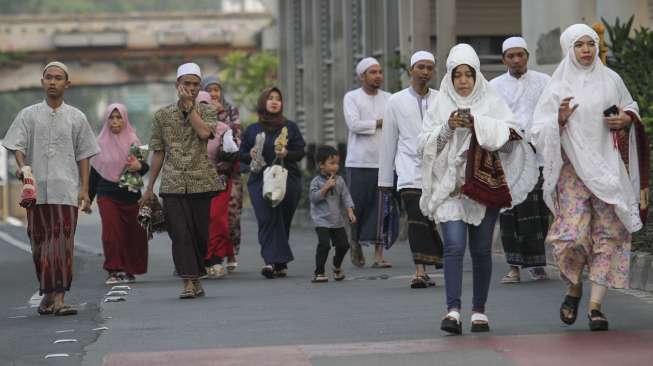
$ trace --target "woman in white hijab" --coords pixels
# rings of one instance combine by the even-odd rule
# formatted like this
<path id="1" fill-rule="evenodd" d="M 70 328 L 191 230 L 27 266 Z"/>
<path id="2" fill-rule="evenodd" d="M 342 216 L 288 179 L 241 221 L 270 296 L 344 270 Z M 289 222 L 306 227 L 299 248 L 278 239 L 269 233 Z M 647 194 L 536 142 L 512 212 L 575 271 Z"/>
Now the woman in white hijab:
<path id="1" fill-rule="evenodd" d="M 638 147 L 642 152 L 648 148 L 648 143 L 640 138 L 637 125 L 630 128 L 633 122 L 639 123 L 638 107 L 619 76 L 601 63 L 598 54 L 599 36 L 585 24 L 575 24 L 566 29 L 561 36 L 560 43 L 565 56 L 555 71 L 535 110 L 533 132 L 537 149 L 542 152 L 545 160 L 543 189 L 545 201 L 555 217 L 545 242 L 551 244 L 562 278 L 568 283 L 568 290 L 560 309 L 560 319 L 568 325 L 575 322 L 582 291 L 582 271 L 585 266 L 589 266 L 589 278 L 592 284 L 588 314 L 590 330 L 608 330 L 608 322 L 601 310 L 601 304 L 608 288 L 628 288 L 631 234 L 643 227 L 640 215 L 640 189 L 648 186 L 647 179 L 640 181 L 640 163 L 648 160 L 648 153 L 638 154 Z"/>
<path id="2" fill-rule="evenodd" d="M 420 137 L 422 156 L 423 193 L 420 202 L 420 207 L 423 213 L 441 226 L 443 242 L 445 282 L 448 314 L 442 319 L 441 329 L 452 334 L 460 334 L 462 330 L 460 318 L 463 259 L 468 236 L 473 265 L 473 301 L 471 323 L 471 332 L 489 331 L 489 324 L 485 309 L 492 269 L 491 246 L 494 227 L 500 209 L 521 203 L 537 183 L 539 172 L 533 151 L 520 136 L 509 107 L 490 87 L 480 70 L 480 61 L 472 47 L 466 44 L 459 44 L 452 48 L 447 59 L 447 73 L 442 82 L 438 96 L 425 117 L 423 133 Z"/>

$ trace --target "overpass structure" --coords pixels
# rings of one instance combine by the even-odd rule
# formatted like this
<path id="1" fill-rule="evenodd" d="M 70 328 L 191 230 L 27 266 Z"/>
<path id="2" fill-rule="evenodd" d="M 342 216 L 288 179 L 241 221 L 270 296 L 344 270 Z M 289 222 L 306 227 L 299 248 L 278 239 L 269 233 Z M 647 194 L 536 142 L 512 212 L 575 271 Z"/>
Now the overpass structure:
<path id="1" fill-rule="evenodd" d="M 252 51 L 256 49 L 260 38 L 273 21 L 273 16 L 266 12 L 182 12 L 58 15 L 0 15 L 0 92 L 38 87 L 40 69 L 49 61 L 57 59 L 67 63 L 73 71 L 71 77 L 75 85 L 101 85 L 155 82 L 174 80 L 174 70 L 179 63 L 191 60 L 208 69 L 216 69 L 219 58 L 235 50 Z"/>

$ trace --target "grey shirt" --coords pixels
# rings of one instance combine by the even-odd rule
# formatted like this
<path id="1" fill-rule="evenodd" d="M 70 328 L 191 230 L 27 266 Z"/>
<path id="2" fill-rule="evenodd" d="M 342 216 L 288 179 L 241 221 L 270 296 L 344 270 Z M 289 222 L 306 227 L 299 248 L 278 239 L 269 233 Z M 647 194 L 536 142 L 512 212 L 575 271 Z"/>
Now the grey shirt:
<path id="1" fill-rule="evenodd" d="M 99 152 L 95 136 L 85 116 L 80 110 L 64 103 L 56 110 L 52 109 L 44 100 L 43 102 L 27 107 L 20 111 L 10 127 L 2 143 L 7 150 L 24 152 L 26 159 L 25 163 L 31 166 L 35 178 L 37 191 L 37 204 L 60 204 L 77 206 L 80 182 L 79 177 L 78 161 L 91 157 Z"/>
<path id="2" fill-rule="evenodd" d="M 318 175 L 311 181 L 309 194 L 310 202 L 311 219 L 316 227 L 336 228 L 340 228 L 345 226 L 344 216 L 347 208 L 353 208 L 354 204 L 345 182 L 342 177 L 337 176 L 336 181 L 336 185 L 323 198 L 320 191 L 327 181 L 327 177 L 323 175 Z"/>

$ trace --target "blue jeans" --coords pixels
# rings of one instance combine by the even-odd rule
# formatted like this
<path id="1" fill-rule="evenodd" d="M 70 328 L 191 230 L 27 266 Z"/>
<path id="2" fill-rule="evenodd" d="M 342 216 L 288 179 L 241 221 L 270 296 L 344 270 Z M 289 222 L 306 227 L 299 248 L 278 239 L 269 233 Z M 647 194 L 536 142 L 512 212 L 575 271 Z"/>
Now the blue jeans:
<path id="1" fill-rule="evenodd" d="M 494 227 L 499 213 L 499 209 L 486 209 L 486 214 L 479 226 L 470 225 L 460 220 L 441 223 L 443 246 L 445 285 L 448 311 L 461 308 L 462 277 L 463 271 L 463 261 L 467 240 L 469 233 L 469 244 L 473 267 L 473 290 L 472 311 L 484 313 L 491 279 L 492 267 L 491 247 Z"/>

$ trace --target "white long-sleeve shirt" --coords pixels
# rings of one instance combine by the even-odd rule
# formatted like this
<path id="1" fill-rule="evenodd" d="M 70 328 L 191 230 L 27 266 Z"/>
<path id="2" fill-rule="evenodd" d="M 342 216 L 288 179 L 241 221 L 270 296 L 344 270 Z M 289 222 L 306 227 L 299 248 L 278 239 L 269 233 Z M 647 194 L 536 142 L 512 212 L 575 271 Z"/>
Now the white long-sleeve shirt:
<path id="1" fill-rule="evenodd" d="M 349 130 L 348 138 L 347 155 L 345 166 L 356 168 L 378 168 L 380 141 L 381 143 L 381 130 L 376 127 L 376 121 L 383 118 L 383 114 L 385 110 L 386 104 L 391 94 L 379 89 L 376 95 L 368 95 L 361 87 L 345 94 L 343 101 L 343 108 L 345 120 Z"/>
<path id="2" fill-rule="evenodd" d="M 540 72 L 529 70 L 519 78 L 515 78 L 507 72 L 491 80 L 489 83 L 508 105 L 513 113 L 519 127 L 525 134 L 528 141 L 531 142 L 531 130 L 533 122 L 533 115 L 540 96 L 551 79 L 549 75 Z M 543 161 L 541 156 L 538 151 L 538 162 L 542 167 Z"/>
<path id="3" fill-rule="evenodd" d="M 394 94 L 389 99 L 384 116 L 379 161 L 379 175 L 378 186 L 383 187 L 392 187 L 394 179 L 394 170 L 398 175 L 397 190 L 408 188 L 421 189 L 421 159 L 418 154 L 419 137 L 423 127 L 423 118 L 426 114 L 429 106 L 433 105 L 437 94 L 437 90 L 431 89 L 425 96 L 421 96 L 411 86 Z"/>

